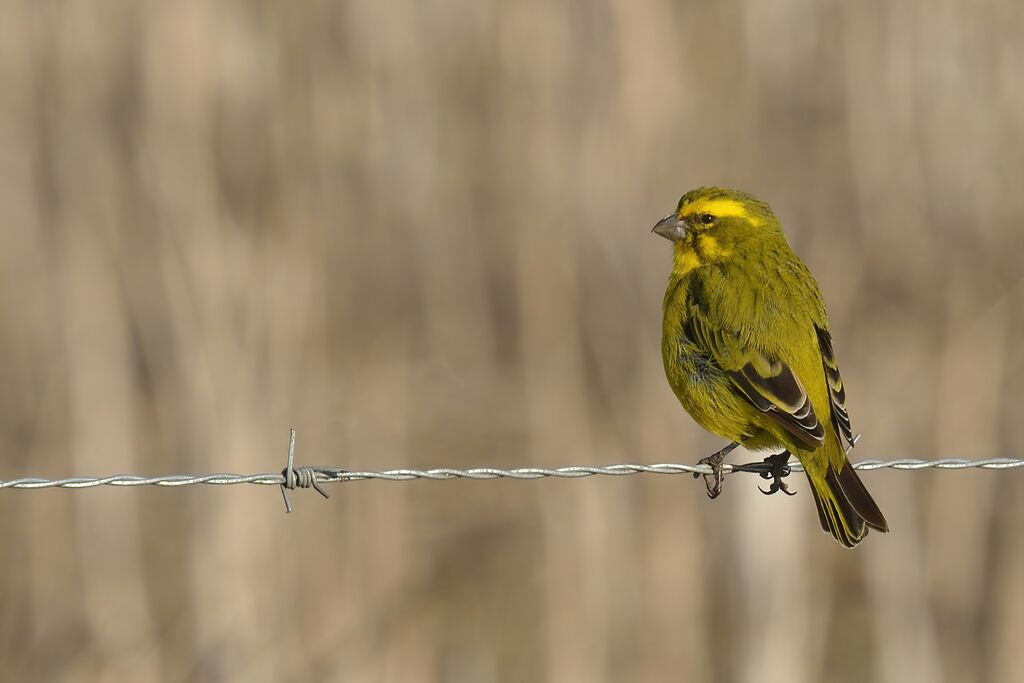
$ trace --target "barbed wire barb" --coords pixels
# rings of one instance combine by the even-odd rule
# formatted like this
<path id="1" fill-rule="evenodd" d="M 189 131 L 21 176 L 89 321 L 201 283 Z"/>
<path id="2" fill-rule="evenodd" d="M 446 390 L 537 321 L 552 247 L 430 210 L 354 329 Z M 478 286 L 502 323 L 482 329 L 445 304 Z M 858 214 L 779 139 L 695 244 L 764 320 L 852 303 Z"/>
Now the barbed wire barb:
<path id="1" fill-rule="evenodd" d="M 321 474 L 326 477 L 325 481 L 332 480 L 330 473 L 321 471 L 313 467 L 307 467 L 293 468 L 296 437 L 296 431 L 293 427 L 290 431 L 286 467 L 282 472 L 281 491 L 286 508 L 286 513 L 292 513 L 292 508 L 288 494 L 288 490 L 294 490 L 297 486 L 301 488 L 307 488 L 311 486 L 325 498 L 329 500 L 329 494 L 320 485 L 318 479 Z"/>

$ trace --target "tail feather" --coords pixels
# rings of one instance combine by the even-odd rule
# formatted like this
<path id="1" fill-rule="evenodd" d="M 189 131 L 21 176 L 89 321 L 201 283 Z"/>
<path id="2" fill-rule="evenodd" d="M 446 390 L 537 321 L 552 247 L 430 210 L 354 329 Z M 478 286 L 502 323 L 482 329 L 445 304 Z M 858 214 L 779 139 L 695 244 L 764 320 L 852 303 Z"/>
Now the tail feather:
<path id="1" fill-rule="evenodd" d="M 882 533 L 888 532 L 888 525 L 882 513 L 861 481 L 855 470 L 847 459 L 838 474 L 838 482 L 848 501 L 868 526 Z"/>
<path id="2" fill-rule="evenodd" d="M 860 480 L 847 459 L 839 472 L 829 465 L 823 478 L 813 478 L 808 474 L 822 529 L 834 536 L 844 546 L 852 548 L 867 535 L 868 527 L 884 532 L 888 532 L 888 526 L 881 512 Z"/>

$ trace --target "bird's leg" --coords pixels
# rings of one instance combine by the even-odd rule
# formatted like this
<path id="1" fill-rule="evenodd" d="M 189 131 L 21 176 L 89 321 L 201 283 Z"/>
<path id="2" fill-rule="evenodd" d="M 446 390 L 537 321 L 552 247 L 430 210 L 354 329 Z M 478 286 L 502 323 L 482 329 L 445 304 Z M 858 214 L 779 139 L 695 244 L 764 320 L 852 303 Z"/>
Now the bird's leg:
<path id="1" fill-rule="evenodd" d="M 763 461 L 770 469 L 760 474 L 763 479 L 773 479 L 768 491 L 760 488 L 758 489 L 767 496 L 781 491 L 785 494 L 791 496 L 796 494 L 788 489 L 788 485 L 784 481 L 784 477 L 788 476 L 791 471 L 788 465 L 790 455 L 789 451 L 784 451 L 767 457 Z"/>
<path id="2" fill-rule="evenodd" d="M 711 474 L 694 473 L 694 479 L 702 475 L 704 478 L 708 496 L 712 499 L 716 498 L 721 492 L 724 475 L 722 464 L 726 456 L 740 444 L 737 442 L 733 442 L 711 455 L 699 460 L 697 464 L 702 465 L 708 465 L 712 470 Z"/>

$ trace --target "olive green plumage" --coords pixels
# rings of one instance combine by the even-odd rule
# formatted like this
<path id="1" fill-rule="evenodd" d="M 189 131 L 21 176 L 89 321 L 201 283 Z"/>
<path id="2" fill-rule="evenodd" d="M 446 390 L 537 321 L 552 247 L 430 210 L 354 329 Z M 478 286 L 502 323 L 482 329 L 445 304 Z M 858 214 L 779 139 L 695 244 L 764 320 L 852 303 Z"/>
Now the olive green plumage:
<path id="1" fill-rule="evenodd" d="M 824 305 L 815 278 L 789 247 L 780 224 L 767 204 L 746 193 L 718 188 L 699 188 L 684 195 L 675 211 L 657 224 L 655 232 L 673 241 L 673 265 L 664 299 L 662 351 L 667 380 L 685 409 L 704 429 L 754 450 L 788 450 L 802 462 L 810 482 L 822 527 L 848 548 L 863 540 L 868 527 L 887 532 L 887 523 L 845 456 L 844 441 L 852 446 L 853 435 L 845 405 L 845 392 L 833 351 Z"/>

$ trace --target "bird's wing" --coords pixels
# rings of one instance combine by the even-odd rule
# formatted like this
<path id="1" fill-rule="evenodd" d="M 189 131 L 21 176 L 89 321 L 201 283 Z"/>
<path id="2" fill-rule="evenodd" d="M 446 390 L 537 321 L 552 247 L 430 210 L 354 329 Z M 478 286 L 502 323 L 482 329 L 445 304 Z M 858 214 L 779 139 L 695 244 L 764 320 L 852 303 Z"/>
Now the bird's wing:
<path id="1" fill-rule="evenodd" d="M 854 446 L 854 438 L 850 418 L 845 406 L 845 390 L 835 358 L 830 335 L 827 329 L 815 325 L 816 332 L 823 361 L 824 369 L 830 395 L 831 413 L 832 420 L 837 432 L 844 438 L 851 448 Z"/>
<path id="2" fill-rule="evenodd" d="M 808 395 L 799 379 L 787 364 L 755 348 L 743 340 L 741 334 L 709 325 L 702 316 L 696 315 L 689 322 L 687 333 L 696 343 L 705 348 L 732 380 L 738 391 L 758 409 L 774 420 L 802 443 L 813 448 L 823 445 L 825 437 L 824 427 L 818 420 Z"/>

